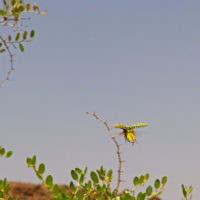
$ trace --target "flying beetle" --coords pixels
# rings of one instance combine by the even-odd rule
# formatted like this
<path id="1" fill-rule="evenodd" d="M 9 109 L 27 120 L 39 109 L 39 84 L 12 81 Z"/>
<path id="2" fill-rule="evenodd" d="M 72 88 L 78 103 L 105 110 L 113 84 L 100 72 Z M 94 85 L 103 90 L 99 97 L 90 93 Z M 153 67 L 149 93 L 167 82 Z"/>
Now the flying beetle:
<path id="1" fill-rule="evenodd" d="M 129 125 L 115 124 L 114 126 L 115 128 L 119 128 L 123 130 L 119 135 L 124 135 L 125 141 L 129 141 L 127 142 L 134 144 L 136 141 L 136 134 L 134 130 L 134 129 L 147 126 L 149 125 L 146 123 L 137 123 L 135 124 Z"/>

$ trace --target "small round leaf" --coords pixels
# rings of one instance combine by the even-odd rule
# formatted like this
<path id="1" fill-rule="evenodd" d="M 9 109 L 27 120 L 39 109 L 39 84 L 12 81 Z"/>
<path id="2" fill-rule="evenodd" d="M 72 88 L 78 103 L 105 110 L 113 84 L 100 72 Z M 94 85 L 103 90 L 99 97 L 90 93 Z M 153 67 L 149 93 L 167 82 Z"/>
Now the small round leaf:
<path id="1" fill-rule="evenodd" d="M 43 174 L 45 171 L 45 165 L 42 163 L 41 163 L 38 168 L 38 172 L 39 174 Z"/>
<path id="2" fill-rule="evenodd" d="M 160 186 L 160 180 L 158 179 L 156 179 L 154 183 L 155 190 L 156 188 L 157 190 Z"/>
<path id="3" fill-rule="evenodd" d="M 71 175 L 74 180 L 78 181 L 78 176 L 76 172 L 74 171 L 76 170 L 71 170 Z"/>
<path id="4" fill-rule="evenodd" d="M 90 174 L 90 176 L 92 180 L 94 183 L 94 184 L 98 184 L 99 182 L 99 180 L 97 175 L 93 170 Z"/>
<path id="5" fill-rule="evenodd" d="M 24 52 L 24 47 L 22 43 L 20 43 L 19 46 L 20 51 L 23 52 Z"/>
<path id="6" fill-rule="evenodd" d="M 136 175 L 136 177 L 134 177 L 133 182 L 134 186 L 137 186 L 139 183 L 139 179 Z"/>
<path id="7" fill-rule="evenodd" d="M 31 38 L 33 38 L 35 34 L 35 31 L 33 30 L 31 30 L 30 35 Z"/>
<path id="8" fill-rule="evenodd" d="M 6 158 L 10 158 L 12 156 L 13 152 L 12 151 L 8 151 L 5 156 Z"/>
<path id="9" fill-rule="evenodd" d="M 161 181 L 163 185 L 165 185 L 167 181 L 167 177 L 165 175 L 162 179 L 162 181 Z"/>
<path id="10" fill-rule="evenodd" d="M 48 186 L 52 186 L 53 184 L 53 177 L 50 175 L 48 175 L 46 179 L 46 181 L 45 181 Z"/>
<path id="11" fill-rule="evenodd" d="M 153 190 L 152 186 L 148 186 L 146 189 L 146 194 L 147 196 L 151 196 L 153 191 Z"/>

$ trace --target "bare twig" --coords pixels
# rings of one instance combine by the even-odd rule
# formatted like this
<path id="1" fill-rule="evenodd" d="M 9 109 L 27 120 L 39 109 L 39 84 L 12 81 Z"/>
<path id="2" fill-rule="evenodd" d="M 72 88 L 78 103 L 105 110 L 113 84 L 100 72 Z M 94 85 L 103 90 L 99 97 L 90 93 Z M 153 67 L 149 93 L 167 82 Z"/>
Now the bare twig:
<path id="1" fill-rule="evenodd" d="M 10 60 L 10 68 L 7 73 L 6 77 L 2 80 L 0 80 L 0 86 L 2 86 L 2 84 L 8 80 L 9 80 L 11 74 L 14 70 L 13 63 L 13 55 L 11 51 L 4 38 L 0 35 L 0 39 L 3 43 L 8 53 Z"/>
<path id="2" fill-rule="evenodd" d="M 97 115 L 96 114 L 95 112 L 91 113 L 89 112 L 87 112 L 85 113 L 94 117 L 98 120 L 102 122 L 106 127 L 112 139 L 115 144 L 117 149 L 118 163 L 118 167 L 117 174 L 118 172 L 117 187 L 116 185 L 117 192 L 119 191 L 119 187 L 121 182 L 123 182 L 123 180 L 121 180 L 121 173 L 124 172 L 120 169 L 122 169 L 122 162 L 126 162 L 125 161 L 121 159 L 120 145 L 117 141 L 116 138 L 117 137 L 113 135 L 112 130 L 109 126 L 108 127 L 107 121 L 106 121 L 102 119 Z"/>

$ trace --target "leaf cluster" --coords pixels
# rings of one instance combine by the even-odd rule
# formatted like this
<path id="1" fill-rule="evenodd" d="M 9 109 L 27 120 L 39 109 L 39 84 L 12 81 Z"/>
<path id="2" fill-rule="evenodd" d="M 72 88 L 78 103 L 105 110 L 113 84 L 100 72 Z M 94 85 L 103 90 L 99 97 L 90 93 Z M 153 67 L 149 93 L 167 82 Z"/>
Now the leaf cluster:
<path id="1" fill-rule="evenodd" d="M 9 158 L 12 156 L 13 152 L 11 151 L 7 151 L 6 153 L 5 147 L 4 149 L 1 145 L 0 148 L 0 157 Z"/>
<path id="2" fill-rule="evenodd" d="M 8 184 L 7 183 L 7 179 L 5 178 L 2 180 L 0 180 L 0 199 L 3 200 L 6 198 L 9 200 L 13 200 L 12 199 L 11 197 L 8 197 L 8 193 L 10 189 L 10 185 Z M 11 151 L 6 151 L 5 148 L 4 149 L 1 145 L 0 148 L 0 157 L 6 158 L 10 158 L 12 156 L 13 152 Z"/>
<path id="3" fill-rule="evenodd" d="M 23 43 L 26 42 L 30 42 L 34 40 L 35 31 L 33 30 L 32 29 L 29 33 L 26 31 L 25 31 L 21 34 L 20 32 L 16 33 L 14 39 L 13 39 L 11 35 L 8 35 L 8 38 L 6 39 L 2 42 L 0 42 L 0 53 L 2 53 L 6 51 L 6 45 L 10 45 L 9 44 L 16 49 L 17 49 L 17 45 L 19 49 L 22 52 L 24 52 L 24 47 Z"/>
<path id="4" fill-rule="evenodd" d="M 161 195 L 164 190 L 164 187 L 167 181 L 167 177 L 165 175 L 161 180 L 157 179 L 154 181 L 154 185 L 153 186 L 149 185 L 145 188 L 144 187 L 144 192 L 137 192 L 138 188 L 146 186 L 145 185 L 145 184 L 149 179 L 149 175 L 147 172 L 147 174 L 139 176 L 139 177 L 137 176 L 133 178 L 133 189 L 131 190 L 126 190 L 122 193 L 118 199 L 123 200 L 149 200 L 149 199 L 157 197 Z"/>
<path id="5" fill-rule="evenodd" d="M 149 179 L 149 174 L 142 175 L 138 177 L 137 176 L 133 178 L 133 190 L 124 190 L 121 194 L 117 195 L 117 189 L 112 189 L 110 185 L 113 177 L 113 173 L 111 169 L 107 171 L 102 166 L 95 171 L 91 171 L 90 175 L 88 180 L 86 180 L 87 170 L 87 166 L 83 171 L 79 168 L 74 168 L 76 169 L 71 170 L 71 174 L 72 180 L 69 184 L 69 192 L 65 189 L 61 190 L 58 185 L 53 183 L 53 177 L 49 174 L 45 179 L 43 176 L 45 169 L 45 165 L 42 163 L 39 164 L 37 168 L 36 163 L 36 156 L 31 157 L 27 158 L 27 166 L 33 168 L 37 176 L 42 182 L 45 186 L 52 194 L 55 200 L 66 200 L 70 199 L 79 200 L 90 200 L 94 199 L 103 200 L 107 199 L 108 200 L 115 200 L 113 199 L 120 200 L 147 200 L 153 197 L 157 197 L 161 195 L 164 189 L 164 187 L 167 181 L 167 177 L 165 176 L 160 180 L 156 179 L 153 186 L 147 186 L 144 192 L 135 192 L 139 187 L 144 186 Z"/>
<path id="6" fill-rule="evenodd" d="M 26 3 L 22 0 L 3 0 L 3 7 L 4 8 L 0 9 L 0 16 L 4 19 L 1 19 L 1 22 L 10 21 L 14 21 L 12 22 L 16 23 L 20 21 L 20 15 L 25 13 L 29 13 L 33 12 L 42 15 L 46 14 L 46 11 L 40 12 L 39 6 L 35 3 L 32 6 L 30 3 Z"/>
<path id="7" fill-rule="evenodd" d="M 181 187 L 182 187 L 182 191 L 184 198 L 182 199 L 187 200 L 191 200 L 192 199 L 192 195 L 193 187 L 191 184 L 189 187 L 185 186 L 182 184 Z"/>

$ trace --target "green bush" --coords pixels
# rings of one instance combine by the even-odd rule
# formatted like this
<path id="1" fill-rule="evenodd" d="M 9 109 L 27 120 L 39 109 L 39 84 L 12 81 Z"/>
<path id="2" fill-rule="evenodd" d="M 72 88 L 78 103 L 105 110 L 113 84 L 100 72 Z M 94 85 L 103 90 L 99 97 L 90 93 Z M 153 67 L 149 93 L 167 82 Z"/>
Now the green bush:
<path id="1" fill-rule="evenodd" d="M 37 176 L 44 184 L 47 189 L 51 192 L 54 199 L 57 200 L 69 200 L 67 199 L 81 200 L 86 199 L 84 200 L 97 199 L 102 200 L 107 199 L 111 200 L 114 199 L 119 200 L 117 199 L 124 200 L 128 199 L 137 200 L 142 200 L 149 199 L 153 197 L 157 197 L 161 195 L 164 189 L 164 187 L 167 181 L 167 177 L 165 176 L 161 179 L 156 179 L 153 186 L 149 185 L 145 188 L 144 192 L 137 192 L 138 188 L 146 186 L 144 185 L 149 179 L 149 174 L 142 175 L 138 177 L 137 176 L 133 178 L 133 185 L 131 190 L 126 190 L 119 194 L 116 188 L 112 189 L 110 185 L 113 177 L 113 173 L 111 169 L 107 171 L 102 166 L 95 171 L 90 172 L 89 180 L 86 176 L 87 172 L 87 167 L 83 170 L 76 168 L 73 170 L 71 170 L 71 174 L 72 180 L 69 184 L 70 191 L 68 193 L 66 189 L 60 190 L 58 185 L 53 183 L 53 177 L 50 175 L 43 177 L 45 170 L 45 166 L 42 162 L 36 167 L 36 158 L 35 154 L 32 158 L 30 157 L 27 158 L 27 166 L 32 168 Z"/>
<path id="2" fill-rule="evenodd" d="M 95 199 L 100 200 L 159 200 L 161 195 L 165 188 L 167 181 L 167 177 L 165 176 L 160 179 L 156 179 L 153 183 L 153 185 L 147 185 L 150 176 L 148 173 L 143 175 L 138 176 L 134 176 L 131 188 L 120 192 L 119 187 L 121 180 L 121 167 L 122 161 L 120 155 L 120 148 L 115 137 L 112 133 L 112 129 L 108 126 L 107 122 L 103 120 L 98 116 L 94 112 L 92 115 L 97 119 L 101 121 L 106 127 L 109 132 L 111 137 L 116 145 L 117 149 L 118 163 L 119 168 L 118 171 L 118 177 L 116 187 L 112 188 L 111 186 L 113 175 L 112 169 L 107 170 L 103 168 L 103 166 L 96 170 L 91 172 L 87 176 L 87 167 L 83 170 L 79 168 L 71 169 L 71 176 L 72 180 L 68 184 L 68 189 L 59 187 L 59 185 L 54 183 L 52 175 L 47 175 L 45 178 L 44 174 L 46 170 L 45 164 L 41 163 L 37 165 L 36 155 L 27 158 L 26 161 L 27 166 L 33 169 L 36 175 L 44 185 L 51 193 L 54 200 L 91 200 Z M 12 198 L 8 196 L 8 193 L 11 185 L 7 184 L 7 179 L 5 178 L 2 180 L 0 180 L 0 200 L 12 200 Z M 192 195 L 193 187 L 191 186 L 187 187 L 182 185 L 183 200 L 192 200 Z M 0 147 L 0 157 L 8 158 L 12 156 L 12 151 L 6 151 L 4 147 Z"/>
<path id="3" fill-rule="evenodd" d="M 9 200 L 13 200 L 12 199 L 11 197 L 8 197 L 8 193 L 10 189 L 10 185 L 8 184 L 7 183 L 7 179 L 5 178 L 2 180 L 0 180 L 0 199 L 3 200 L 6 198 Z M 4 149 L 1 145 L 0 147 L 0 157 L 5 158 L 9 158 L 11 157 L 13 153 L 12 151 L 7 151 L 6 153 L 5 147 Z"/>

